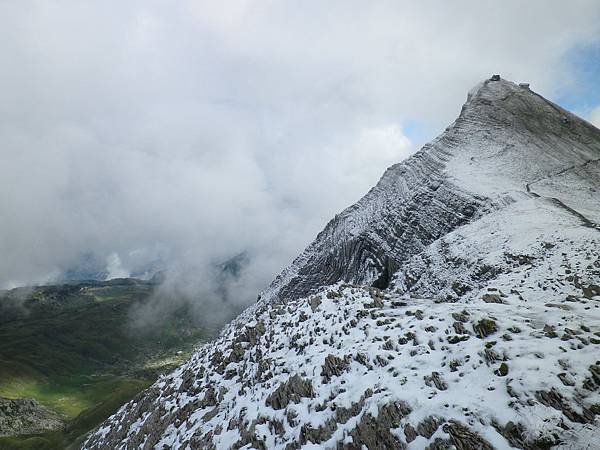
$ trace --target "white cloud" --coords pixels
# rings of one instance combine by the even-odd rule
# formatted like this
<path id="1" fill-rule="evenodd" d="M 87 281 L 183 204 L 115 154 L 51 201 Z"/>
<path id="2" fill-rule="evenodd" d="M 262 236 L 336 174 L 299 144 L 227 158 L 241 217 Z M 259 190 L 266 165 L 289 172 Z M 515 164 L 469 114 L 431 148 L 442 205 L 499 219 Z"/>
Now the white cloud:
<path id="1" fill-rule="evenodd" d="M 313 238 L 331 216 L 360 197 L 378 180 L 385 168 L 416 150 L 402 130 L 407 119 L 438 131 L 455 118 L 470 87 L 492 73 L 532 83 L 534 89 L 549 95 L 574 79 L 563 56 L 575 46 L 599 42 L 600 6 L 597 1 L 463 2 L 331 2 L 268 2 L 248 0 L 233 2 L 131 2 L 0 2 L 0 97 L 0 211 L 0 284 L 42 280 L 75 264 L 82 255 L 93 253 L 100 261 L 119 254 L 123 271 L 134 273 L 160 258 L 174 269 L 198 268 L 246 250 L 253 255 L 252 284 L 247 290 L 250 299 Z"/>
<path id="2" fill-rule="evenodd" d="M 400 126 L 396 124 L 389 124 L 376 127 L 368 128 L 362 130 L 356 144 L 355 156 L 360 160 L 383 162 L 383 164 L 390 164 L 404 159 L 409 155 L 411 148 L 411 141 L 404 135 Z"/>
<path id="3" fill-rule="evenodd" d="M 383 174 L 383 169 L 405 159 L 417 150 L 411 142 L 405 135 L 400 125 L 396 124 L 382 124 L 384 125 L 367 127 L 348 137 L 347 143 L 349 150 L 341 159 L 335 160 L 339 153 L 338 148 L 343 148 L 343 144 L 339 143 L 334 147 L 330 164 L 338 170 L 342 170 L 347 178 L 348 186 L 346 190 L 355 196 L 357 192 L 361 195 L 367 192 L 378 178 Z M 347 203 L 351 203 L 359 198 L 348 198 Z"/>
<path id="4" fill-rule="evenodd" d="M 108 257 L 106 267 L 108 274 L 106 279 L 108 280 L 116 278 L 125 278 L 130 276 L 129 272 L 123 268 L 121 260 L 117 253 L 111 253 Z"/>

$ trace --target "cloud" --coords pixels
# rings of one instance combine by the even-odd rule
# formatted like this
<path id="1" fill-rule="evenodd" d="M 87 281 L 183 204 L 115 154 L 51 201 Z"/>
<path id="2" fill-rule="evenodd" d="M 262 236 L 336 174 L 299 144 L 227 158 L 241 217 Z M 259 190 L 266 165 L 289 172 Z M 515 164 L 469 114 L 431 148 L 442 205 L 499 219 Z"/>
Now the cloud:
<path id="1" fill-rule="evenodd" d="M 133 1 L 119 2 L 0 2 L 0 91 L 3 100 L 0 104 L 0 287 L 52 280 L 91 255 L 116 273 L 143 273 L 149 268 L 166 267 L 172 279 L 189 280 L 188 297 L 200 297 L 214 275 L 209 268 L 245 251 L 251 260 L 233 289 L 242 302 L 249 302 L 316 235 L 330 217 L 359 198 L 377 181 L 386 167 L 412 154 L 422 142 L 405 131 L 409 122 L 435 134 L 456 116 L 469 88 L 491 73 L 531 83 L 534 89 L 552 97 L 578 79 L 563 57 L 575 47 L 599 42 L 600 6 L 596 1 L 463 2 L 332 2 L 325 8 L 321 2 L 195 1 Z"/>
<path id="2" fill-rule="evenodd" d="M 106 269 L 108 273 L 107 277 L 108 279 L 121 278 L 125 278 L 130 276 L 130 273 L 122 267 L 122 263 L 117 253 L 112 253 L 107 257 Z"/>

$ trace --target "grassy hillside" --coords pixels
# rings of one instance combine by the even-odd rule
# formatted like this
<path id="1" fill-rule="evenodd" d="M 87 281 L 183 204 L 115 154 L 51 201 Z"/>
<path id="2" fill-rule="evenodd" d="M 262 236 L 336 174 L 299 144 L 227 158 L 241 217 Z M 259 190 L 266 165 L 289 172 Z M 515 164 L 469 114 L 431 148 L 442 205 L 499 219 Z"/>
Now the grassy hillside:
<path id="1" fill-rule="evenodd" d="M 68 421 L 65 430 L 34 435 L 0 438 L 0 450 L 21 450 L 25 449 L 36 450 L 52 450 L 76 448 L 82 441 L 87 432 L 94 428 L 113 413 L 123 404 L 132 399 L 136 395 L 151 384 L 150 380 L 138 379 L 115 378 L 111 380 L 105 380 L 105 383 L 94 387 L 95 394 L 97 395 L 95 403 Z M 82 396 L 85 390 L 82 387 Z"/>
<path id="2" fill-rule="evenodd" d="M 21 288 L 11 291 L 0 293 L 0 397 L 13 398 L 31 397 L 63 415 L 67 423 L 66 430 L 25 437 L 0 437 L 0 448 L 63 449 L 77 442 L 79 438 L 150 384 L 161 371 L 170 370 L 186 358 L 196 344 L 209 337 L 211 332 L 197 326 L 184 306 L 169 318 L 143 330 L 131 328 L 130 311 L 150 300 L 156 288 L 152 283 L 128 279 L 100 283 L 96 282 L 41 287 L 33 289 Z"/>

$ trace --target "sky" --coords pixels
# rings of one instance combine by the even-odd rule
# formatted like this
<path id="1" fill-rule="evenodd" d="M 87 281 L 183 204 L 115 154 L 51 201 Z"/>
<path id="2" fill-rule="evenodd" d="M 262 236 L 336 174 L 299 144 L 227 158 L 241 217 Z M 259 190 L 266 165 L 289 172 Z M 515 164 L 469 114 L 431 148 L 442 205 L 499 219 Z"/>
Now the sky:
<path id="1" fill-rule="evenodd" d="M 517 82 L 530 82 L 532 89 L 600 125 L 600 1 L 562 1 L 328 1 L 104 1 L 100 2 L 1 0 L 0 11 L 0 288 L 53 281 L 91 262 L 104 268 L 108 277 L 149 274 L 163 268 L 174 285 L 185 279 L 185 294 L 195 298 L 206 294 L 215 266 L 243 253 L 248 261 L 231 292 L 242 303 L 251 301 L 316 235 L 333 215 L 358 200 L 379 179 L 385 168 L 408 157 L 455 119 L 470 87 L 495 73 Z"/>

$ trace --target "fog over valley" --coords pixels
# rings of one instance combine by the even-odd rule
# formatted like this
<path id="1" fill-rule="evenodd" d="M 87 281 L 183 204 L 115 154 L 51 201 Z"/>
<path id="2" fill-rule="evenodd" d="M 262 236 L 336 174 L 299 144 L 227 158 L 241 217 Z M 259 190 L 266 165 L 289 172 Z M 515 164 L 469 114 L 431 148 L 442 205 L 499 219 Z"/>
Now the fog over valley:
<path id="1" fill-rule="evenodd" d="M 319 2 L 287 3 L 235 1 L 218 4 L 205 1 L 61 3 L 23 1 L 0 4 L 2 102 L 0 106 L 0 254 L 0 287 L 8 288 L 78 278 L 150 277 L 158 271 L 190 281 L 190 290 L 208 288 L 214 267 L 244 252 L 249 260 L 238 276 L 235 300 L 247 304 L 317 233 L 333 215 L 360 198 L 377 181 L 386 168 L 413 153 L 454 118 L 466 92 L 485 75 L 500 70 L 505 77 L 527 81 L 550 97 L 579 99 L 588 68 L 570 63 L 576 55 L 597 44 L 600 17 L 596 2 L 579 1 L 573 3 L 515 2 L 441 4 L 429 1 L 418 4 L 335 2 L 325 9 Z M 576 106 L 592 120 L 598 120 L 598 96 Z"/>

